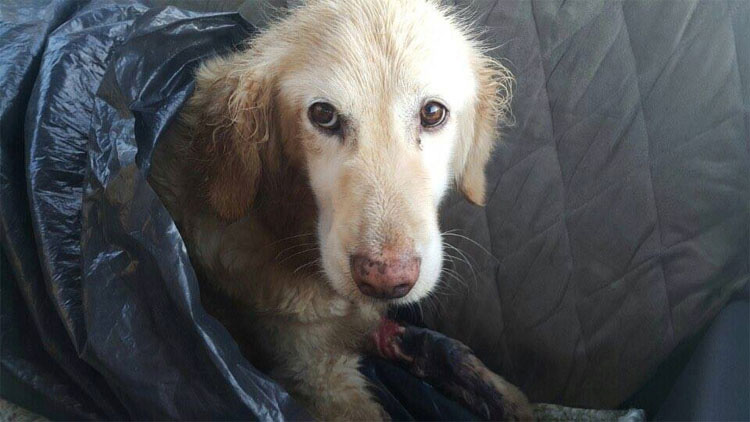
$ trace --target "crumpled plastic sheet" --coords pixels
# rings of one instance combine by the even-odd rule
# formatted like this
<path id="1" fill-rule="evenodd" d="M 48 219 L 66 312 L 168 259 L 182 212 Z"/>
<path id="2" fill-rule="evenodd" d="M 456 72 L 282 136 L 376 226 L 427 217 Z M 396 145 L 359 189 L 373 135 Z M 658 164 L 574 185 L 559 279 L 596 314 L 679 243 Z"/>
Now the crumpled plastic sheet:
<path id="1" fill-rule="evenodd" d="M 56 2 L 19 7 L 3 26 L 3 91 L 17 95 L 3 98 L 3 245 L 26 308 L 25 315 L 31 320 L 55 369 L 62 371 L 50 386 L 3 356 L 3 373 L 14 373 L 19 378 L 34 378 L 33 390 L 55 389 L 57 385 L 71 385 L 72 416 L 84 418 L 185 419 L 298 419 L 307 416 L 282 388 L 252 367 L 242 356 L 227 332 L 200 307 L 196 280 L 180 238 L 171 219 L 145 181 L 146 166 L 136 165 L 149 159 L 152 146 L 191 90 L 191 70 L 202 58 L 233 47 L 252 34 L 253 28 L 236 14 L 198 14 L 171 8 L 153 10 L 140 3 Z M 52 390 L 46 396 L 55 403 L 58 399 Z M 4 318 L 3 328 L 16 322 Z"/>

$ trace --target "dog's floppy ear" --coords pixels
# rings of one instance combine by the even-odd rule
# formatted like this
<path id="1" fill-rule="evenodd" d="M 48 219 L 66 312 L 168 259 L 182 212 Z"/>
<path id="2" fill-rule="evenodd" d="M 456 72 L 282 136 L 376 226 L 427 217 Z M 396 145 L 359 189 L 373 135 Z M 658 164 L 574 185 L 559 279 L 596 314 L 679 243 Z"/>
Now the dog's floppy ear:
<path id="1" fill-rule="evenodd" d="M 498 123 L 506 119 L 512 93 L 512 76 L 508 70 L 499 63 L 485 56 L 479 56 L 475 62 L 474 69 L 477 85 L 474 107 L 467 112 L 462 123 L 461 138 L 454 160 L 454 172 L 460 189 L 468 201 L 478 205 L 485 205 L 486 185 L 485 167 L 491 155 L 497 134 Z"/>
<path id="2" fill-rule="evenodd" d="M 183 116 L 187 122 L 186 127 L 193 132 L 186 134 L 192 138 L 190 154 L 200 178 L 196 184 L 196 188 L 207 203 L 221 218 L 231 221 L 238 219 L 247 213 L 255 198 L 258 188 L 262 167 L 259 151 L 271 136 L 270 120 L 272 101 L 272 84 L 239 54 L 225 58 L 214 59 L 202 65 L 196 75 L 196 89 Z"/>

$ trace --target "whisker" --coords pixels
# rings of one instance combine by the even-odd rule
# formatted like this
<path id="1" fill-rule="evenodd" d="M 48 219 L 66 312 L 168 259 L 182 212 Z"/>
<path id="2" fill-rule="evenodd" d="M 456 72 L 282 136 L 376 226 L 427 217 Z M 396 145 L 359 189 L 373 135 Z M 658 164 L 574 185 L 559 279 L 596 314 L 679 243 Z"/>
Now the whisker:
<path id="1" fill-rule="evenodd" d="M 488 250 L 483 246 L 474 240 L 464 235 L 459 234 L 454 232 L 458 230 L 457 228 L 456 230 L 443 232 L 442 234 L 447 236 L 451 236 L 466 240 L 473 244 L 490 257 L 498 261 L 500 260 L 496 257 Z"/>
<path id="2" fill-rule="evenodd" d="M 444 243 L 444 245 L 456 251 L 463 259 L 462 261 L 469 267 L 475 280 L 477 279 L 476 272 L 473 264 L 470 260 L 466 254 L 457 247 L 448 243 Z"/>
<path id="3" fill-rule="evenodd" d="M 449 262 L 451 264 L 455 267 L 456 263 L 457 260 L 463 262 L 460 258 L 450 254 L 448 250 L 443 250 L 444 260 L 444 264 Z M 443 245 L 444 247 L 448 247 L 444 244 Z M 453 245 L 448 245 L 451 246 Z"/>
<path id="4" fill-rule="evenodd" d="M 316 247 L 297 252 L 288 256 L 281 260 L 276 263 L 280 264 L 296 256 L 318 250 L 320 249 Z"/>
<path id="5" fill-rule="evenodd" d="M 443 272 L 446 274 L 451 276 L 457 281 L 464 287 L 467 287 L 468 285 L 466 282 L 457 271 L 445 268 L 444 267 Z"/>
<path id="6" fill-rule="evenodd" d="M 313 265 L 319 262 L 320 260 L 318 259 L 316 259 L 306 263 L 299 266 L 294 270 L 292 274 L 295 274 L 302 269 L 311 265 Z"/>
<path id="7" fill-rule="evenodd" d="M 270 243 L 265 247 L 269 247 L 278 243 L 306 236 L 315 236 L 315 233 L 310 232 L 308 233 L 304 233 L 291 236 L 276 240 L 276 241 Z"/>
<path id="8" fill-rule="evenodd" d="M 443 253 L 453 266 L 455 267 L 457 262 L 463 263 L 467 265 L 471 265 L 470 264 L 466 259 L 459 256 L 454 255 L 450 254 L 448 250 L 444 250 Z M 447 248 L 450 248 L 454 250 L 456 248 L 452 245 L 443 245 Z"/>
<path id="9" fill-rule="evenodd" d="M 446 298 L 451 296 L 455 293 L 452 290 L 445 286 L 440 286 L 442 287 L 438 287 L 431 291 L 430 297 L 434 300 L 438 301 L 439 303 L 439 298 Z"/>
<path id="10" fill-rule="evenodd" d="M 458 275 L 450 272 L 446 272 L 441 275 L 446 275 L 455 280 L 455 283 L 448 283 L 446 279 L 444 284 L 443 282 L 441 288 L 445 290 L 447 294 L 457 294 L 467 290 L 468 286 L 464 280 Z"/>
<path id="11" fill-rule="evenodd" d="M 455 229 L 445 230 L 447 231 L 441 232 L 441 235 L 444 234 L 454 233 L 459 231 L 461 229 L 456 228 Z"/>
<path id="12" fill-rule="evenodd" d="M 424 316 L 426 311 L 435 316 L 438 317 L 441 315 L 441 310 L 439 302 L 436 301 L 433 294 L 428 294 L 423 301 L 418 302 L 420 314 L 421 321 L 426 320 Z"/>
<path id="13" fill-rule="evenodd" d="M 282 250 L 274 257 L 274 260 L 278 259 L 283 253 L 302 247 L 316 245 L 317 247 L 317 242 L 305 242 L 307 243 L 296 244 Z"/>

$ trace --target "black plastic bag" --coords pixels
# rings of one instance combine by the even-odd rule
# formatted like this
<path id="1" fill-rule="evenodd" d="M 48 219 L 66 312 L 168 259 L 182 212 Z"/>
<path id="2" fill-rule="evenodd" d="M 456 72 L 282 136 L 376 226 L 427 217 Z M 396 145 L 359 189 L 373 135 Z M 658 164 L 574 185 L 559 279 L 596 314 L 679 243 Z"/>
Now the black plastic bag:
<path id="1" fill-rule="evenodd" d="M 89 5 L 53 3 L 45 9 L 63 22 L 45 39 L 35 23 L 25 24 L 46 48 L 37 50 L 38 76 L 32 66 L 25 66 L 29 78 L 37 78 L 26 109 L 26 178 L 18 169 L 7 178 L 20 187 L 28 180 L 30 212 L 42 269 L 18 280 L 47 350 L 98 408 L 91 417 L 154 419 L 292 419 L 305 416 L 282 389 L 252 367 L 242 356 L 227 332 L 200 307 L 196 280 L 175 225 L 143 179 L 148 165 L 136 166 L 136 147 L 140 163 L 148 159 L 151 148 L 190 91 L 191 68 L 204 57 L 236 46 L 254 31 L 238 14 L 200 14 L 169 8 L 154 11 L 139 3 L 108 4 L 95 1 Z M 11 236 L 20 224 L 8 220 L 3 233 L 6 251 L 24 245 Z M 3 116 L 16 125 L 25 108 L 20 103 L 3 108 Z M 18 150 L 19 133 L 7 138 L 3 132 L 3 158 Z M 34 253 L 30 251 L 13 267 L 33 266 Z M 3 205 L 24 206 L 19 193 Z M 20 38 L 14 46 L 21 51 L 28 43 Z M 27 249 L 34 249 L 26 223 Z M 66 20 L 63 10 L 80 8 Z M 28 95 L 19 88 L 18 98 Z M 20 209 L 20 219 L 29 217 Z"/>

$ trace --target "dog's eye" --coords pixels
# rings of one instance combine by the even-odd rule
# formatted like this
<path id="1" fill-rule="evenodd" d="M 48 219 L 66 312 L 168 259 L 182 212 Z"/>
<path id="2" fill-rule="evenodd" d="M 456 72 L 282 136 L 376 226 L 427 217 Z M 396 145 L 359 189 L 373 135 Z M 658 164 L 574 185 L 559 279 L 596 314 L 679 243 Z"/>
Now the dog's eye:
<path id="1" fill-rule="evenodd" d="M 420 112 L 421 125 L 426 128 L 433 128 L 443 123 L 447 114 L 445 106 L 435 101 L 430 101 L 423 106 Z"/>
<path id="2" fill-rule="evenodd" d="M 309 111 L 309 117 L 312 123 L 324 129 L 331 131 L 337 131 L 340 127 L 340 122 L 338 113 L 334 107 L 331 104 L 323 102 L 317 102 L 310 106 Z"/>

